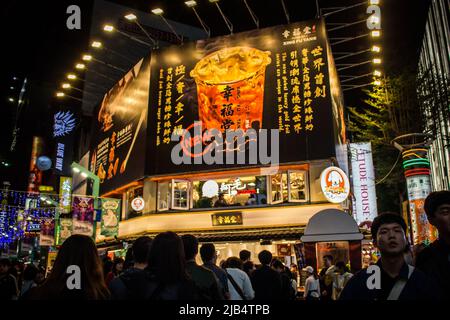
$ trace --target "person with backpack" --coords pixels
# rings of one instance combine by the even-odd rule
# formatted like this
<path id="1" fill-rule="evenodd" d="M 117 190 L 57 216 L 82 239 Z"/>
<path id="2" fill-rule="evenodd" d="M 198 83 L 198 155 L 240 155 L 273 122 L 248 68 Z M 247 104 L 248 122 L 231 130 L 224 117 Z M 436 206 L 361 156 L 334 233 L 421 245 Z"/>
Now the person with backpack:
<path id="1" fill-rule="evenodd" d="M 148 273 L 144 270 L 147 268 L 152 239 L 146 235 L 135 240 L 132 246 L 132 255 L 133 265 L 131 266 L 117 278 L 113 279 L 109 285 L 109 289 L 111 292 L 112 299 L 119 300 L 139 300 L 144 299 L 147 289 Z"/>
<path id="2" fill-rule="evenodd" d="M 281 297 L 282 287 L 280 274 L 278 273 L 269 266 L 272 260 L 272 253 L 267 250 L 263 250 L 258 254 L 258 258 L 261 264 L 261 266 L 253 272 L 251 278 L 252 286 L 255 292 L 255 300 L 279 300 Z"/>
<path id="3" fill-rule="evenodd" d="M 281 294 L 280 299 L 285 300 L 294 300 L 296 297 L 296 289 L 294 289 L 296 286 L 296 282 L 295 285 L 291 275 L 291 274 L 286 271 L 286 268 L 284 264 L 278 259 L 274 259 L 271 264 L 273 270 L 274 270 L 280 275 L 281 283 Z"/>
<path id="4" fill-rule="evenodd" d="M 307 266 L 307 267 L 303 269 L 307 274 L 307 278 L 305 282 L 305 289 L 303 297 L 306 301 L 319 300 L 320 298 L 320 282 L 319 277 L 316 272 L 315 272 L 313 267 L 309 266 Z"/>
<path id="5" fill-rule="evenodd" d="M 224 300 L 224 297 L 220 289 L 219 281 L 214 272 L 196 263 L 196 257 L 198 253 L 198 241 L 196 237 L 188 234 L 181 237 L 183 244 L 184 248 L 186 263 L 186 270 L 194 282 L 201 296 L 201 300 Z"/>
<path id="6" fill-rule="evenodd" d="M 371 266 L 358 272 L 351 278 L 343 289 L 338 300 L 370 300 L 374 301 L 397 300 L 434 300 L 438 298 L 437 286 L 424 273 L 405 262 L 404 255 L 405 248 L 408 244 L 406 237 L 406 223 L 400 215 L 393 213 L 383 213 L 376 217 L 372 223 L 371 230 L 374 246 L 376 246 L 380 252 L 381 256 L 376 265 Z"/>
<path id="7" fill-rule="evenodd" d="M 251 281 L 249 277 L 242 269 L 242 262 L 239 258 L 235 257 L 229 257 L 226 262 L 226 268 L 225 270 L 227 274 L 229 291 L 230 293 L 230 300 L 252 300 L 254 297 L 254 291 L 252 287 Z"/>

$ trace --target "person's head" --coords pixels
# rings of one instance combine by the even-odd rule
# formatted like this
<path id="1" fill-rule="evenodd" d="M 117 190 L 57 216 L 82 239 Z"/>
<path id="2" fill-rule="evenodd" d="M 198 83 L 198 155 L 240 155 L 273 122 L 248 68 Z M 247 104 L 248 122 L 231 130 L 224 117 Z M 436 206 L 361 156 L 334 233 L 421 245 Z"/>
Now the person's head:
<path id="1" fill-rule="evenodd" d="M 264 265 L 270 265 L 270 264 L 272 260 L 272 254 L 271 252 L 267 250 L 263 250 L 258 254 L 258 258 L 261 264 Z"/>
<path id="2" fill-rule="evenodd" d="M 308 266 L 304 268 L 304 270 L 307 274 L 307 276 L 310 276 L 315 274 L 314 268 L 312 266 Z"/>
<path id="3" fill-rule="evenodd" d="M 290 266 L 292 272 L 297 272 L 298 270 L 298 266 L 295 264 L 291 264 L 291 268 Z"/>
<path id="4" fill-rule="evenodd" d="M 10 260 L 6 258 L 2 258 L 1 260 L 0 258 L 0 274 L 4 274 L 8 273 L 9 270 L 11 266 L 11 264 Z"/>
<path id="5" fill-rule="evenodd" d="M 371 231 L 374 245 L 378 248 L 382 256 L 390 256 L 390 257 L 403 255 L 406 245 L 407 247 L 406 230 L 406 225 L 402 217 L 398 214 L 387 212 L 379 215 L 372 221 Z"/>
<path id="6" fill-rule="evenodd" d="M 187 234 L 181 237 L 183 243 L 186 261 L 193 260 L 194 260 L 196 256 L 198 253 L 198 240 L 195 236 L 188 234 Z"/>
<path id="7" fill-rule="evenodd" d="M 285 271 L 285 267 L 283 263 L 278 259 L 274 259 L 271 264 L 272 268 L 279 273 L 281 273 Z"/>
<path id="8" fill-rule="evenodd" d="M 137 264 L 147 265 L 151 246 L 152 242 L 151 238 L 147 236 L 142 236 L 135 240 L 131 249 L 132 249 L 132 255 L 134 263 Z"/>
<path id="9" fill-rule="evenodd" d="M 43 289 L 54 294 L 62 293 L 67 287 L 67 279 L 71 274 L 67 273 L 69 266 L 78 266 L 81 274 L 81 289 L 88 299 L 105 299 L 109 297 L 109 292 L 105 284 L 102 269 L 102 265 L 94 242 L 91 237 L 76 234 L 71 236 L 65 240 L 60 249 L 55 260 L 52 270 L 49 277 L 42 286 Z"/>
<path id="10" fill-rule="evenodd" d="M 245 273 L 250 274 L 255 270 L 255 266 L 253 262 L 251 261 L 247 261 L 243 263 L 243 267 L 242 267 L 244 272 L 247 272 Z"/>
<path id="11" fill-rule="evenodd" d="M 431 224 L 436 227 L 439 232 L 440 237 L 450 237 L 450 191 L 437 191 L 429 194 L 425 201 L 424 208 L 428 219 Z"/>
<path id="12" fill-rule="evenodd" d="M 328 268 L 332 266 L 333 264 L 333 260 L 334 260 L 332 255 L 324 255 L 323 258 L 324 266 Z"/>
<path id="13" fill-rule="evenodd" d="M 157 235 L 152 242 L 148 263 L 149 268 L 159 281 L 166 284 L 176 283 L 187 279 L 187 275 L 185 269 L 185 256 L 182 239 L 175 233 L 173 232 L 164 232 Z"/>
<path id="14" fill-rule="evenodd" d="M 247 250 L 241 250 L 239 253 L 239 257 L 245 264 L 245 262 L 250 260 L 251 258 L 251 252 Z"/>
<path id="15" fill-rule="evenodd" d="M 23 279 L 28 281 L 32 281 L 35 280 L 36 277 L 38 272 L 39 271 L 37 267 L 32 264 L 28 264 L 23 273 Z"/>
<path id="16" fill-rule="evenodd" d="M 213 243 L 206 243 L 202 245 L 200 249 L 200 255 L 203 262 L 204 263 L 211 263 L 215 264 L 216 262 L 217 256 L 215 247 Z"/>
<path id="17" fill-rule="evenodd" d="M 122 258 L 115 258 L 113 262 L 112 272 L 116 274 L 118 274 L 122 272 L 123 271 L 124 259 Z"/>
<path id="18" fill-rule="evenodd" d="M 340 261 L 339 261 L 335 264 L 336 272 L 337 272 L 341 274 L 343 274 L 348 271 L 348 269 L 345 263 L 346 262 Z"/>
<path id="19" fill-rule="evenodd" d="M 237 257 L 231 257 L 227 259 L 226 264 L 226 268 L 233 268 L 242 269 L 243 263 L 242 265 L 242 260 Z"/>

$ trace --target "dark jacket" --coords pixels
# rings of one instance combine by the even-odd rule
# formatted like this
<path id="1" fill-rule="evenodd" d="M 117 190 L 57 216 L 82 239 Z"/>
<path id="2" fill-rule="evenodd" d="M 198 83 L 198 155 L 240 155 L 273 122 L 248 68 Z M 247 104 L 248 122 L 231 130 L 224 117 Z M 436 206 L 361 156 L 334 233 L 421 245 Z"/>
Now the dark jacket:
<path id="1" fill-rule="evenodd" d="M 7 300 L 12 300 L 17 298 L 18 294 L 18 289 L 16 280 L 14 276 L 10 274 L 0 275 L 0 301 Z"/>
<path id="2" fill-rule="evenodd" d="M 118 277 L 111 281 L 109 285 L 109 291 L 110 289 L 112 299 L 117 300 L 137 300 L 144 299 L 147 293 L 148 287 L 148 283 L 150 280 L 149 273 L 146 271 L 134 268 L 129 268 L 122 274 Z"/>
<path id="3" fill-rule="evenodd" d="M 416 267 L 426 274 L 435 281 L 439 288 L 443 299 L 450 300 L 450 246 L 446 244 L 443 240 L 437 240 L 420 252 L 416 260 Z"/>
<path id="4" fill-rule="evenodd" d="M 224 297 L 219 287 L 219 281 L 214 272 L 202 266 L 197 265 L 195 261 L 188 261 L 186 264 L 186 272 L 190 275 L 198 290 L 201 300 L 223 300 Z"/>
<path id="5" fill-rule="evenodd" d="M 356 300 L 379 301 L 386 301 L 389 295 L 396 282 L 401 278 L 407 280 L 407 282 L 402 291 L 398 299 L 399 300 L 436 300 L 438 297 L 438 293 L 437 288 L 434 284 L 426 275 L 416 268 L 408 280 L 409 269 L 406 263 L 402 267 L 399 274 L 396 278 L 392 278 L 382 269 L 381 260 L 376 264 L 380 267 L 381 285 L 381 289 L 369 289 L 367 282 L 372 273 L 368 273 L 366 268 L 356 273 L 349 281 L 343 290 L 339 297 L 339 300 Z"/>
<path id="6" fill-rule="evenodd" d="M 252 286 L 255 292 L 255 300 L 277 300 L 281 299 L 282 289 L 281 277 L 277 272 L 268 266 L 264 265 L 252 273 L 251 278 Z"/>

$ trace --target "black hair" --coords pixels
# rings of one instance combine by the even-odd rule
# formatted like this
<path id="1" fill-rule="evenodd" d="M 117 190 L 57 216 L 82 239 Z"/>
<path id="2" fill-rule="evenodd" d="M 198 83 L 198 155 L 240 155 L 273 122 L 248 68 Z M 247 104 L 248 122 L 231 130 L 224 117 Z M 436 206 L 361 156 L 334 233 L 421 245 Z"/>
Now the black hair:
<path id="1" fill-rule="evenodd" d="M 243 263 L 243 267 L 242 267 L 244 272 L 248 273 L 247 274 L 252 271 L 254 267 L 254 263 L 251 261 L 247 261 Z"/>
<path id="2" fill-rule="evenodd" d="M 26 280 L 30 280 L 28 281 L 34 280 L 36 276 L 38 273 L 39 269 L 35 266 L 33 264 L 29 264 L 24 270 L 23 275 L 23 279 Z"/>
<path id="3" fill-rule="evenodd" d="M 175 232 L 164 232 L 157 235 L 152 242 L 149 258 L 149 265 L 148 267 L 151 273 L 155 276 L 157 281 L 166 284 L 171 284 L 187 280 L 188 276 L 185 270 L 185 254 L 183 248 L 183 243 L 180 237 Z"/>
<path id="4" fill-rule="evenodd" d="M 272 258 L 272 254 L 271 252 L 267 250 L 263 250 L 258 254 L 258 258 L 261 263 L 261 264 L 265 265 L 269 265 L 271 262 Z"/>
<path id="5" fill-rule="evenodd" d="M 444 191 L 440 191 L 432 192 L 430 193 L 425 200 L 424 207 L 424 209 L 428 218 L 436 216 L 435 215 L 435 211 L 436 213 L 437 208 L 443 204 L 450 204 L 450 191 L 442 190 Z"/>
<path id="6" fill-rule="evenodd" d="M 372 223 L 371 229 L 372 239 L 376 241 L 377 233 L 378 231 L 381 226 L 385 224 L 396 223 L 400 225 L 405 233 L 406 235 L 406 228 L 407 230 L 406 224 L 403 218 L 398 214 L 391 212 L 384 212 L 386 213 L 382 213 L 376 217 L 375 218 Z"/>
<path id="7" fill-rule="evenodd" d="M 274 259 L 272 262 L 272 267 L 276 269 L 280 269 L 278 268 L 284 269 L 285 267 L 283 263 L 278 259 Z"/>
<path id="8" fill-rule="evenodd" d="M 234 268 L 241 269 L 242 271 L 243 263 L 242 265 L 242 260 L 237 257 L 231 257 L 227 259 L 226 266 L 228 268 Z"/>
<path id="9" fill-rule="evenodd" d="M 204 263 L 211 261 L 213 259 L 215 252 L 215 247 L 213 243 L 206 243 L 202 245 L 200 249 L 200 254 L 201 258 Z"/>
<path id="10" fill-rule="evenodd" d="M 10 260 L 6 258 L 2 258 L 1 260 L 0 258 L 0 265 L 7 266 L 7 267 L 11 267 L 11 262 Z"/>
<path id="11" fill-rule="evenodd" d="M 243 261 L 249 260 L 251 256 L 251 252 L 247 250 L 241 250 L 239 253 L 239 258 Z"/>
<path id="12" fill-rule="evenodd" d="M 198 241 L 196 237 L 192 235 L 188 234 L 187 235 L 183 235 L 181 238 L 183 243 L 185 255 L 185 260 L 190 260 L 194 259 L 198 252 Z"/>
<path id="13" fill-rule="evenodd" d="M 331 261 L 335 260 L 334 259 L 332 255 L 325 255 L 324 254 L 323 259 L 327 259 Z"/>
<path id="14" fill-rule="evenodd" d="M 152 240 L 150 237 L 146 236 L 142 236 L 135 240 L 135 241 L 132 246 L 131 251 L 132 249 L 132 256 L 135 263 L 143 263 L 148 262 L 148 259 L 151 247 Z"/>

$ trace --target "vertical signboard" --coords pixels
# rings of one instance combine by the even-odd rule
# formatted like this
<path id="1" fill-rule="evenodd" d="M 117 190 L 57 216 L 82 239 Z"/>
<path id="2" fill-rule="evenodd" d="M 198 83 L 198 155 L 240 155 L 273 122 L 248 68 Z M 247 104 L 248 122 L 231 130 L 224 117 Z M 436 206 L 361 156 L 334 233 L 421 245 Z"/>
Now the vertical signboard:
<path id="1" fill-rule="evenodd" d="M 90 153 L 90 171 L 95 173 L 100 179 L 100 189 L 102 194 L 112 190 L 144 176 L 147 120 L 150 68 L 150 58 L 148 57 L 140 60 L 104 97 L 96 113 L 93 125 L 94 131 Z"/>
<path id="2" fill-rule="evenodd" d="M 116 199 L 111 199 L 105 198 L 101 200 L 102 217 L 101 220 L 101 235 L 109 237 L 118 235 L 119 226 L 120 210 L 120 200 Z"/>
<path id="3" fill-rule="evenodd" d="M 58 175 L 70 175 L 70 166 L 73 156 L 73 147 L 74 133 L 77 123 L 77 119 L 73 110 L 61 108 L 53 115 L 53 137 L 55 145 L 54 160 L 54 172 Z"/>
<path id="4" fill-rule="evenodd" d="M 352 175 L 353 191 L 355 202 L 354 204 L 355 208 L 354 217 L 358 225 L 361 225 L 366 222 L 371 222 L 377 215 L 376 189 L 375 184 L 375 177 L 372 154 L 371 143 L 369 142 L 362 143 L 350 143 Z"/>
<path id="5" fill-rule="evenodd" d="M 72 204 L 73 214 L 72 220 L 73 222 L 73 234 L 80 234 L 89 236 L 93 237 L 94 225 L 94 212 L 95 214 L 94 205 L 94 198 L 90 197 L 74 196 Z"/>
<path id="6" fill-rule="evenodd" d="M 42 181 L 42 172 L 38 169 L 37 164 L 37 158 L 42 155 L 43 149 L 43 139 L 34 135 L 32 143 L 32 149 L 30 163 L 30 173 L 29 178 L 28 187 L 27 191 L 32 192 L 39 192 L 39 187 Z"/>

